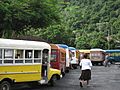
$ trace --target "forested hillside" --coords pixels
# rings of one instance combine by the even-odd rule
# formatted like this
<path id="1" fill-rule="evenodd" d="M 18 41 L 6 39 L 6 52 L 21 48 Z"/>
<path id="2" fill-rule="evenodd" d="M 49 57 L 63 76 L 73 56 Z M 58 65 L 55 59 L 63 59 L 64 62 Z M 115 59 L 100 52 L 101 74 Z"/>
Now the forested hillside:
<path id="1" fill-rule="evenodd" d="M 0 2 L 0 36 L 5 38 L 9 38 L 23 36 L 33 36 L 41 38 L 48 42 L 53 43 L 63 43 L 81 49 L 99 48 L 106 49 L 115 49 L 120 44 L 120 0 L 3 0 L 1 1 Z"/>

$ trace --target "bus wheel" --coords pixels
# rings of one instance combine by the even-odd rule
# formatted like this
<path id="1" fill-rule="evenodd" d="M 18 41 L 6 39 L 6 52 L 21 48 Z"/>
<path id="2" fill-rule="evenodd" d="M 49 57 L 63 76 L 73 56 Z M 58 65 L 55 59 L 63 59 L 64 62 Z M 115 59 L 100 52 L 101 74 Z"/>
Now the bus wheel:
<path id="1" fill-rule="evenodd" d="M 49 84 L 51 85 L 49 86 L 54 86 L 56 82 L 57 78 L 56 75 L 53 75 L 51 79 L 50 80 Z"/>
<path id="2" fill-rule="evenodd" d="M 11 86 L 9 82 L 8 81 L 4 81 L 0 83 L 0 90 L 11 90 Z"/>
<path id="3" fill-rule="evenodd" d="M 62 72 L 62 76 L 64 77 L 65 76 L 65 72 Z"/>
<path id="4" fill-rule="evenodd" d="M 69 72 L 68 68 L 67 70 L 65 70 L 66 73 L 70 73 Z"/>

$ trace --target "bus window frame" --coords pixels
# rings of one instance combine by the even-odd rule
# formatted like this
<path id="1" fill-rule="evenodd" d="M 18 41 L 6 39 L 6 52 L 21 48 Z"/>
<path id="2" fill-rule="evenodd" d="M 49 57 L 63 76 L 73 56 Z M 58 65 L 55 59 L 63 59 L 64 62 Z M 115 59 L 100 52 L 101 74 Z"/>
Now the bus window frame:
<path id="1" fill-rule="evenodd" d="M 3 64 L 14 64 L 14 49 L 5 48 L 4 50 L 3 48 L 3 56 L 4 54 L 3 59 Z M 9 51 L 9 52 L 8 53 L 8 51 Z M 6 54 L 6 53 L 7 53 L 8 54 Z M 11 55 L 8 55 L 9 54 Z M 7 55 L 7 58 L 6 56 Z M 11 62 L 10 63 L 10 61 L 11 61 Z"/>
<path id="2" fill-rule="evenodd" d="M 3 55 L 2 50 L 1 48 L 0 50 L 0 64 L 4 63 L 3 62 L 2 60 L 3 56 L 2 53 Z"/>
<path id="3" fill-rule="evenodd" d="M 40 57 L 36 58 L 35 57 L 36 56 L 33 56 L 34 58 L 34 62 L 32 63 L 35 63 L 35 60 L 40 61 L 40 62 L 37 63 L 42 63 L 42 50 L 35 50 L 33 51 L 34 53 L 33 55 L 35 55 L 35 52 L 36 51 L 40 51 Z M 39 59 L 40 59 L 41 60 L 39 60 Z"/>
<path id="4" fill-rule="evenodd" d="M 58 49 L 51 49 L 51 57 L 50 62 L 57 62 L 58 60 Z M 55 58 L 53 58 L 55 60 L 52 60 L 52 55 L 53 56 L 55 56 Z"/>
<path id="5" fill-rule="evenodd" d="M 24 49 L 15 49 L 15 53 L 13 54 L 15 54 L 15 64 L 20 64 L 24 64 L 25 60 L 24 59 Z M 22 57 L 18 56 L 18 53 L 16 53 L 18 51 L 22 51 Z M 16 62 L 17 61 L 22 61 L 22 63 L 20 62 Z M 16 55 L 17 55 L 17 56 L 16 57 Z"/>
<path id="6" fill-rule="evenodd" d="M 2 57 L 0 59 L 0 65 L 19 65 L 23 64 L 21 65 L 25 64 L 23 65 L 30 64 L 41 64 L 42 62 L 42 50 L 43 49 L 39 50 L 36 51 L 40 51 L 40 58 L 34 58 L 34 52 L 35 50 L 34 49 L 30 49 L 32 52 L 32 57 L 30 58 L 25 58 L 25 50 L 29 50 L 27 49 L 14 49 L 10 48 L 12 49 L 6 48 L 2 48 L 0 49 L 2 52 L 1 51 Z M 23 55 L 22 58 L 16 58 L 16 51 L 19 50 L 23 51 Z M 27 63 L 26 64 L 25 60 L 31 60 L 31 62 Z M 10 57 L 6 57 L 5 55 L 9 56 L 9 54 L 11 51 L 12 53 L 11 55 L 10 53 Z M 38 60 L 40 62 L 35 62 L 35 60 Z M 8 51 L 8 52 L 6 55 L 5 51 Z M 16 62 L 19 61 L 20 60 L 20 62 Z M 9 53 L 9 49 L 10 51 Z"/>

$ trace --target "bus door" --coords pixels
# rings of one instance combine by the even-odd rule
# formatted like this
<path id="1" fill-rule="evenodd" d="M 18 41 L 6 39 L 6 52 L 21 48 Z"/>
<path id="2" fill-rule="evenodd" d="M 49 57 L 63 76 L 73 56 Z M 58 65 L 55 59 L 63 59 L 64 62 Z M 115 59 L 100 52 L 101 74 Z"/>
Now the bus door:
<path id="1" fill-rule="evenodd" d="M 49 63 L 48 58 L 49 60 L 49 50 L 48 49 L 44 49 L 42 53 L 43 57 L 42 55 L 42 74 L 41 72 L 43 79 L 47 80 L 48 78 L 47 79 L 48 73 L 48 69 Z"/>

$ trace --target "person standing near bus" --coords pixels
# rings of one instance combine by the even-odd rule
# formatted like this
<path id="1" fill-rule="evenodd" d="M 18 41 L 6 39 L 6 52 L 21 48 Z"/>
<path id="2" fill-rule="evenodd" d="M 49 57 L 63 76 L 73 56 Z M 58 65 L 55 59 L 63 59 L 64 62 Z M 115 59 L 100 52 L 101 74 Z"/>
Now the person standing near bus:
<path id="1" fill-rule="evenodd" d="M 79 79 L 80 81 L 80 86 L 83 87 L 83 84 L 86 83 L 87 83 L 88 86 L 89 84 L 89 80 L 91 80 L 91 70 L 92 64 L 90 59 L 88 59 L 88 54 L 84 54 L 83 58 L 80 62 L 80 66 L 82 71 L 81 70 L 81 75 Z"/>
<path id="2" fill-rule="evenodd" d="M 110 67 L 110 62 L 108 58 L 109 56 L 109 54 L 106 54 L 105 59 L 103 63 L 106 68 L 107 66 Z"/>

